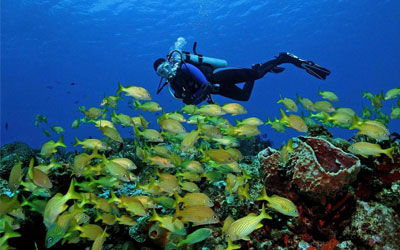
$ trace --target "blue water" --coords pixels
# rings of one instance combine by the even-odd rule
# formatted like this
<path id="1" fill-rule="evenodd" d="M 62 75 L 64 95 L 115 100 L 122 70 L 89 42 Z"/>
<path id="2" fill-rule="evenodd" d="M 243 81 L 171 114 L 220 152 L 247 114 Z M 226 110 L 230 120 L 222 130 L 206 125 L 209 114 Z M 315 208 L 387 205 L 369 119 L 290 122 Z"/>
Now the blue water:
<path id="1" fill-rule="evenodd" d="M 153 62 L 156 58 L 165 56 L 178 37 L 184 37 L 188 43 L 185 49 L 190 51 L 194 41 L 198 41 L 198 52 L 209 56 L 226 59 L 230 66 L 245 67 L 271 59 L 281 51 L 288 51 L 306 59 L 311 60 L 330 69 L 333 73 L 323 82 L 290 65 L 280 74 L 268 74 L 256 83 L 251 99 L 243 104 L 249 111 L 248 115 L 240 117 L 256 116 L 264 120 L 268 117 L 278 116 L 281 105 L 276 103 L 280 96 L 294 98 L 297 93 L 314 101 L 319 100 L 318 88 L 336 92 L 340 99 L 336 106 L 350 107 L 359 112 L 369 102 L 362 98 L 361 91 L 378 92 L 400 86 L 400 0 L 376 1 L 323 1 L 319 0 L 299 1 L 268 1 L 264 0 L 242 1 L 175 0 L 171 1 L 99 0 L 95 1 L 49 0 L 1 0 L 1 145 L 16 141 L 22 141 L 38 148 L 49 139 L 41 131 L 42 127 L 49 129 L 52 124 L 66 127 L 65 142 L 71 146 L 75 135 L 82 139 L 89 136 L 102 137 L 94 126 L 85 125 L 76 131 L 70 128 L 72 121 L 82 115 L 78 110 L 79 105 L 98 106 L 104 95 L 115 95 L 118 81 L 125 85 L 137 85 L 146 87 L 167 112 L 182 108 L 181 103 L 170 96 L 168 91 L 155 95 L 159 79 L 153 69 Z M 262 130 L 278 146 L 290 137 L 300 134 L 290 130 L 283 134 L 275 132 L 268 126 L 262 126 Z M 47 115 L 49 123 L 34 127 L 35 114 Z M 334 128 L 334 135 L 347 138 L 355 132 Z M 139 113 L 121 104 L 119 111 L 134 116 Z M 400 130 L 400 121 L 390 121 L 389 126 L 391 131 Z M 384 103 L 386 112 L 394 105 L 395 99 Z M 231 100 L 216 96 L 214 100 L 221 104 Z M 123 135 L 128 136 L 131 129 L 119 129 Z M 146 117 L 154 122 L 155 114 L 146 113 Z M 52 139 L 59 138 L 53 134 Z"/>

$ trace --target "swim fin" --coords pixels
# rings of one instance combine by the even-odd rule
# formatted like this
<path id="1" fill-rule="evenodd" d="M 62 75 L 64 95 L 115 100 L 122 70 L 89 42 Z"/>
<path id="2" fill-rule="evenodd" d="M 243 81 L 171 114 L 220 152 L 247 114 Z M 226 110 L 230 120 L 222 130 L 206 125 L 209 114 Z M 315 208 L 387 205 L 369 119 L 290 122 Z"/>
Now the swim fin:
<path id="1" fill-rule="evenodd" d="M 282 63 L 290 63 L 300 68 L 304 69 L 310 74 L 317 78 L 325 80 L 326 78 L 331 72 L 327 69 L 314 63 L 314 62 L 301 59 L 296 56 L 292 54 L 287 52 L 282 52 L 284 53 L 280 53 L 278 57 L 275 57 Z"/>

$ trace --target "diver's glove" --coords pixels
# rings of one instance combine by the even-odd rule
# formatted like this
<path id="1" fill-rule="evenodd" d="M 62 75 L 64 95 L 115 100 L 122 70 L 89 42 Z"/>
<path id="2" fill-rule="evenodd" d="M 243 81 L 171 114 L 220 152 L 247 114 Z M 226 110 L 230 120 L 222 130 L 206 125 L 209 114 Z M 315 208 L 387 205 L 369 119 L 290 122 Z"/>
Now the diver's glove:
<path id="1" fill-rule="evenodd" d="M 326 78 L 331 72 L 327 69 L 314 63 L 314 62 L 301 59 L 294 55 L 290 53 L 286 52 L 282 52 L 276 58 L 282 62 L 280 63 L 290 63 L 300 68 L 304 69 L 310 74 L 317 78 L 325 80 Z"/>
<path id="2" fill-rule="evenodd" d="M 207 95 L 213 93 L 213 86 L 211 83 L 207 82 L 207 84 L 202 85 L 193 95 L 193 104 L 196 105 L 200 103 L 204 100 L 206 99 Z"/>

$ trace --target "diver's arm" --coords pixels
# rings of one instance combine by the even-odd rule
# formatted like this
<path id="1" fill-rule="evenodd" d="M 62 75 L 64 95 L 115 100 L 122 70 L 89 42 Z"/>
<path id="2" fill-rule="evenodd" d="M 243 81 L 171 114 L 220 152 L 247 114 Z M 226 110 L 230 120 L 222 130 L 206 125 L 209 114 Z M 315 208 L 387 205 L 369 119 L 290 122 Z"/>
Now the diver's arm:
<path id="1" fill-rule="evenodd" d="M 197 89 L 195 93 L 194 92 L 190 101 L 191 103 L 192 104 L 196 105 L 202 102 L 210 92 L 211 85 L 207 80 L 205 76 L 198 68 L 191 64 L 187 63 L 183 64 L 182 63 L 181 69 L 183 73 L 190 76 L 193 80 L 195 84 L 195 89 Z"/>

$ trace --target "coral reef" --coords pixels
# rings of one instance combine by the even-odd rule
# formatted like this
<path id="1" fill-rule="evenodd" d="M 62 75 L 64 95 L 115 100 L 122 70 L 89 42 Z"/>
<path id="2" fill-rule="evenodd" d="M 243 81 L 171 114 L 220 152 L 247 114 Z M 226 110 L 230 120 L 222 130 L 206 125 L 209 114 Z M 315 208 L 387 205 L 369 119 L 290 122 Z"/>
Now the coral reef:
<path id="1" fill-rule="evenodd" d="M 346 228 L 343 234 L 351 237 L 353 242 L 360 242 L 364 247 L 374 249 L 399 249 L 400 243 L 400 219 L 398 214 L 391 208 L 377 202 L 371 202 L 357 201 L 356 211 L 352 216 L 350 226 Z"/>

